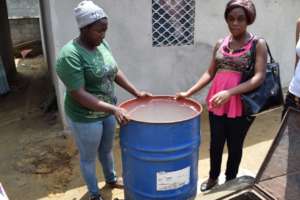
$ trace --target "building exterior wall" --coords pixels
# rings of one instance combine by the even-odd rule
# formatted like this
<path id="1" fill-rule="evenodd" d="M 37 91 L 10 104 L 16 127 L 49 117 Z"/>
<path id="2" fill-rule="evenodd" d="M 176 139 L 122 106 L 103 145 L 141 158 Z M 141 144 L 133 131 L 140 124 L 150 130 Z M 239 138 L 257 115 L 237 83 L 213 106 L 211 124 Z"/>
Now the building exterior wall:
<path id="1" fill-rule="evenodd" d="M 56 37 L 54 33 L 54 28 L 51 16 L 55 15 L 55 13 L 52 6 L 51 1 L 40 0 L 40 11 L 41 9 L 40 21 L 41 31 L 42 29 L 41 35 L 42 39 L 44 56 L 45 56 L 47 61 L 49 70 L 51 74 L 52 81 L 54 85 L 58 104 L 58 109 L 60 114 L 63 127 L 66 131 L 69 127 L 67 126 L 65 113 L 63 107 L 63 103 L 64 91 L 65 89 L 63 85 L 58 78 L 55 71 L 55 63 L 56 57 L 58 52 L 57 51 L 58 48 L 55 47 L 56 43 L 55 42 Z"/>
<path id="2" fill-rule="evenodd" d="M 223 15 L 224 10 L 227 0 L 212 0 L 208 1 L 204 0 L 196 0 L 195 35 L 195 40 L 194 45 L 186 46 L 160 47 L 152 47 L 152 7 L 151 0 L 94 0 L 94 2 L 103 7 L 109 17 L 109 29 L 106 38 L 110 44 L 114 55 L 119 64 L 120 69 L 122 69 L 130 80 L 140 89 L 149 91 L 155 94 L 174 94 L 179 91 L 185 90 L 194 84 L 200 76 L 207 68 L 210 62 L 213 47 L 218 39 L 228 35 L 228 30 Z M 281 65 L 281 74 L 283 86 L 287 86 L 292 76 L 294 65 L 295 27 L 295 23 L 299 15 L 300 1 L 296 0 L 276 1 L 278 0 L 254 0 L 257 10 L 257 19 L 255 23 L 249 27 L 250 31 L 263 37 L 268 41 L 274 57 Z M 44 9 L 49 9 L 47 17 L 51 19 L 51 23 L 46 23 L 52 30 L 50 39 L 53 44 L 52 49 L 53 55 L 52 59 L 56 58 L 61 48 L 64 44 L 78 35 L 78 31 L 73 14 L 73 8 L 81 1 L 77 0 L 72 1 L 66 0 L 44 0 L 50 6 Z M 203 102 L 207 93 L 207 87 L 193 97 Z M 118 95 L 120 102 L 131 97 L 122 90 L 118 90 Z M 58 93 L 63 95 L 64 89 L 60 84 Z M 60 103 L 62 104 L 62 95 L 60 95 Z"/>
<path id="3" fill-rule="evenodd" d="M 4 67 L 7 77 L 9 81 L 14 79 L 16 74 L 16 69 L 14 61 L 13 54 L 12 41 L 10 35 L 10 30 L 8 18 L 7 6 L 6 1 L 0 1 L 0 24 L 1 28 L 0 35 L 0 57 L 2 57 Z"/>
<path id="4" fill-rule="evenodd" d="M 12 41 L 14 46 L 21 43 L 31 41 L 37 40 L 41 40 L 40 26 L 39 19 L 40 18 L 35 17 L 31 17 L 29 18 L 10 18 L 9 21 L 10 26 L 11 34 Z"/>
<path id="5" fill-rule="evenodd" d="M 21 43 L 36 40 L 41 40 L 40 32 L 39 15 L 40 17 L 39 1 L 37 0 L 5 0 L 7 1 L 7 5 L 9 21 L 11 31 L 11 35 L 12 41 L 14 46 Z"/>
<path id="6" fill-rule="evenodd" d="M 39 5 L 39 0 L 6 0 L 7 2 L 8 13 L 9 17 L 17 18 L 22 17 L 38 17 L 40 12 Z"/>

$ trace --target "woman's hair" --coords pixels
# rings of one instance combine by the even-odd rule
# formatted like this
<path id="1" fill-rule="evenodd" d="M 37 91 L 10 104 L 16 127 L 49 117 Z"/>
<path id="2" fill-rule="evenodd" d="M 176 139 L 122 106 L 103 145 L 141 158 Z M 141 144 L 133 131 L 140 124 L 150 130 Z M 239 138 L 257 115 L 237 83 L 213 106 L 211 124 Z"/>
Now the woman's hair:
<path id="1" fill-rule="evenodd" d="M 245 12 L 247 18 L 247 22 L 249 26 L 251 24 L 255 21 L 256 15 L 256 9 L 254 3 L 250 0 L 231 0 L 227 3 L 224 15 L 225 19 L 226 20 L 227 20 L 228 14 L 235 8 L 242 8 Z"/>

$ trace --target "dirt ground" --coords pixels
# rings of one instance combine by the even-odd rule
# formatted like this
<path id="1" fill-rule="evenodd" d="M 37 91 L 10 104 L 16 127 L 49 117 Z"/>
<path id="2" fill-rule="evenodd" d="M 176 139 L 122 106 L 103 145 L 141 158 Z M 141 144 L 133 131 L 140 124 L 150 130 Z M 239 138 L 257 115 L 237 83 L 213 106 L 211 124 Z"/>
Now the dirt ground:
<path id="1" fill-rule="evenodd" d="M 43 57 L 41 56 L 33 59 L 24 59 L 18 60 L 17 66 L 18 72 L 18 78 L 12 86 L 12 92 L 4 97 L 0 97 L 0 181 L 3 185 L 10 199 L 11 200 L 83 200 L 87 199 L 87 191 L 79 170 L 78 153 L 72 144 L 72 140 L 62 132 L 62 127 L 57 112 L 50 111 L 45 113 L 43 107 L 47 101 L 52 90 L 51 83 Z M 244 154 L 241 166 L 241 174 L 249 174 L 255 176 L 270 146 L 280 124 L 280 109 L 264 115 L 257 118 L 250 130 L 245 142 Z M 209 131 L 207 117 L 207 112 L 204 111 L 201 117 L 201 125 L 202 141 L 200 150 L 199 169 L 199 181 L 203 180 L 207 177 L 209 169 L 209 156 L 208 152 L 209 136 Z M 105 199 L 110 200 L 117 198 L 123 199 L 123 191 L 117 189 L 111 190 L 104 187 L 100 164 L 97 169 L 98 178 L 100 187 Z M 115 139 L 115 154 L 117 170 L 118 175 L 121 175 L 121 162 L 119 142 L 118 134 Z M 226 150 L 223 157 L 226 162 Z M 200 194 L 204 197 L 200 199 L 205 200 L 205 194 Z M 225 166 L 225 162 L 223 162 L 223 170 Z"/>

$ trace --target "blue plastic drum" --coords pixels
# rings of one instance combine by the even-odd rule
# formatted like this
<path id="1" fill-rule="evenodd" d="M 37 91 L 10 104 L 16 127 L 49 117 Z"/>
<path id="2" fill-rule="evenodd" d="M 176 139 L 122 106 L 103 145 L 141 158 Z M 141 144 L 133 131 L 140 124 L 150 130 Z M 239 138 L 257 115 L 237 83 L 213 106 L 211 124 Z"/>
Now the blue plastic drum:
<path id="1" fill-rule="evenodd" d="M 197 191 L 198 167 L 198 155 L 200 143 L 200 113 L 203 111 L 201 105 L 190 99 L 184 99 L 176 100 L 172 97 L 168 96 L 156 96 L 145 99 L 133 99 L 121 104 L 121 107 L 126 109 L 130 113 L 131 120 L 129 123 L 121 127 L 120 138 L 122 153 L 123 176 L 125 187 L 125 196 L 126 200 L 185 200 L 194 197 Z"/>

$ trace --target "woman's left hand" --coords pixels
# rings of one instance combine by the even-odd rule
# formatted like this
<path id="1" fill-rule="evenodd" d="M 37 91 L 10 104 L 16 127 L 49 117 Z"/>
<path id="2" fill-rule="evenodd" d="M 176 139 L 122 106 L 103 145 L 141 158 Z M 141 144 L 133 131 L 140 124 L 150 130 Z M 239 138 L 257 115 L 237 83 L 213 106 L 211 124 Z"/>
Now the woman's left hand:
<path id="1" fill-rule="evenodd" d="M 139 98 L 144 98 L 153 96 L 151 93 L 143 91 L 138 91 L 136 95 L 138 99 Z"/>
<path id="2" fill-rule="evenodd" d="M 224 90 L 222 91 L 221 91 L 217 93 L 209 100 L 210 106 L 214 107 L 218 107 L 226 103 L 229 99 L 231 95 L 228 90 Z"/>

